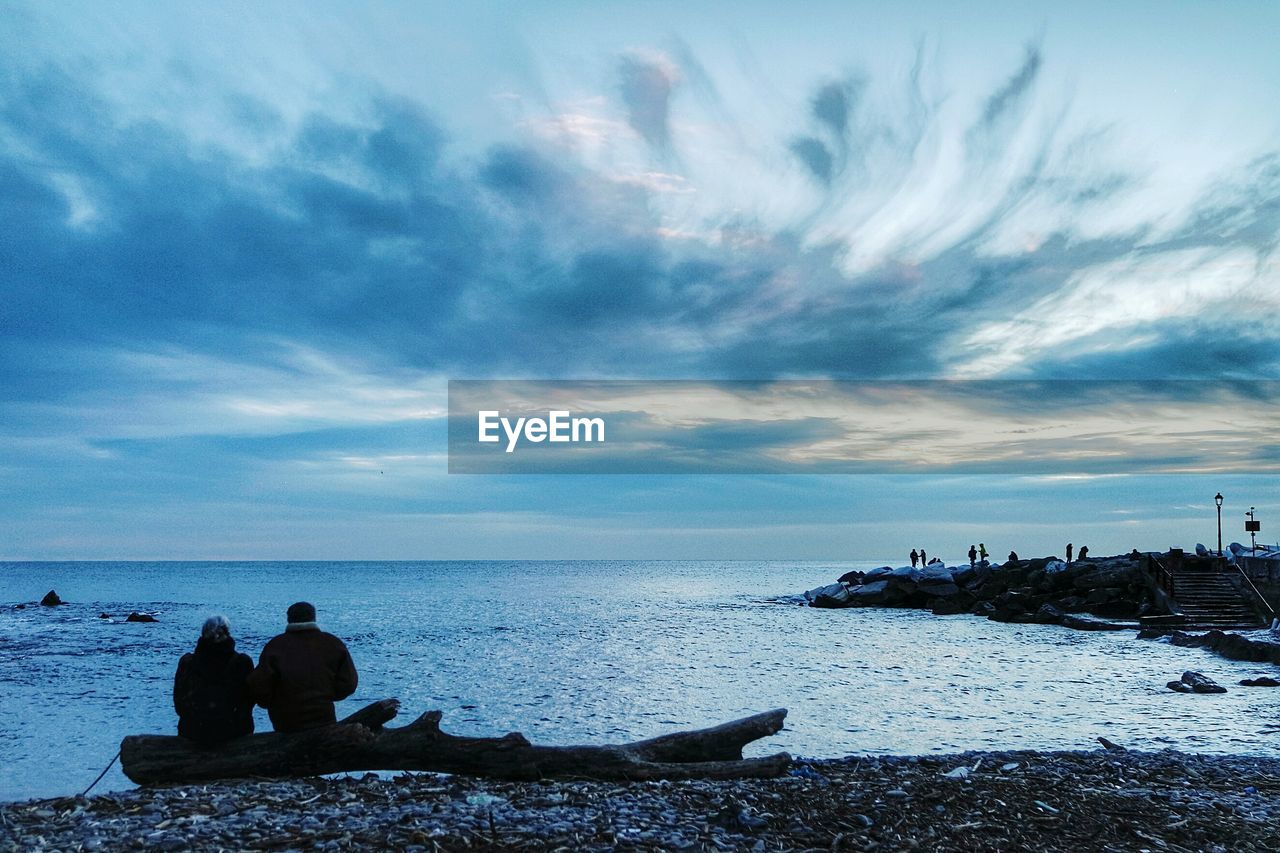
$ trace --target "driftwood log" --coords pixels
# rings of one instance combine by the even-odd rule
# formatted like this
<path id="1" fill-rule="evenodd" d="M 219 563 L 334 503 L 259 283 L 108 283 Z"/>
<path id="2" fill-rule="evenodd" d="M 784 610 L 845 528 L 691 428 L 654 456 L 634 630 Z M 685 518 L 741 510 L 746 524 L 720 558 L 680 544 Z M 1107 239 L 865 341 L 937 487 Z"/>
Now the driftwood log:
<path id="1" fill-rule="evenodd" d="M 289 777 L 353 771 L 392 770 L 430 771 L 516 780 L 534 780 L 547 778 L 617 780 L 760 778 L 781 775 L 792 761 L 786 752 L 760 758 L 742 759 L 743 745 L 781 730 L 787 710 L 777 709 L 706 729 L 675 733 L 621 745 L 536 746 L 516 731 L 493 739 L 454 736 L 440 730 L 441 711 L 429 711 L 404 727 L 384 728 L 399 711 L 398 699 L 375 702 L 332 726 L 294 734 L 265 733 L 245 736 L 214 747 L 204 747 L 179 736 L 137 735 L 125 737 L 120 747 L 121 766 L 126 776 L 137 784 L 183 783 L 242 777 Z"/>

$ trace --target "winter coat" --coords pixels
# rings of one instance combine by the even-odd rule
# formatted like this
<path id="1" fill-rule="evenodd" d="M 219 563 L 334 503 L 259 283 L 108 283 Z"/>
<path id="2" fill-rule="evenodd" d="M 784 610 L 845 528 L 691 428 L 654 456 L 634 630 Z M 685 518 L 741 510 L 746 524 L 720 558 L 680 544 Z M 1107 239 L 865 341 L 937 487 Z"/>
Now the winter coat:
<path id="1" fill-rule="evenodd" d="M 201 637 L 194 652 L 181 656 L 175 676 L 173 696 L 175 709 L 179 716 L 178 733 L 183 737 L 205 744 L 214 744 L 252 733 L 254 729 L 252 713 L 253 704 L 248 695 L 246 680 L 254 666 L 249 655 L 235 652 L 235 639 L 214 642 Z"/>
<path id="2" fill-rule="evenodd" d="M 250 694 L 254 701 L 267 709 L 275 731 L 294 732 L 336 723 L 335 702 L 352 694 L 357 686 L 357 672 L 348 650 L 340 639 L 315 627 L 313 623 L 294 623 L 283 633 L 267 643 L 249 679 Z"/>

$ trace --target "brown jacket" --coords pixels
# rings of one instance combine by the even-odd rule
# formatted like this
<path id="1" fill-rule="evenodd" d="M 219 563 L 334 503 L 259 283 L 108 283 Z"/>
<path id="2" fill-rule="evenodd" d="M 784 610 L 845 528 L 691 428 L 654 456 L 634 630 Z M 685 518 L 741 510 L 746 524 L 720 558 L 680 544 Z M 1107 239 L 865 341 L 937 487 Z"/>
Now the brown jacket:
<path id="1" fill-rule="evenodd" d="M 315 627 L 312 623 L 290 625 L 286 632 L 270 640 L 264 648 L 257 666 L 248 677 L 249 692 L 255 703 L 267 708 L 275 731 L 294 732 L 332 724 L 337 720 L 333 702 L 353 694 L 357 686 L 357 672 L 347 648 L 340 639 Z"/>

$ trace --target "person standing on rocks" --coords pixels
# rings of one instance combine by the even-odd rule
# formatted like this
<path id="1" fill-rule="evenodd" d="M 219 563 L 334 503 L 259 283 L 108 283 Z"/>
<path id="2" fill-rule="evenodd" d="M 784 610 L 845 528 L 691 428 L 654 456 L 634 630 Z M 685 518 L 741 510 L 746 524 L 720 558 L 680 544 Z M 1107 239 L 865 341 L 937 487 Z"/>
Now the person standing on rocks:
<path id="1" fill-rule="evenodd" d="M 978 553 L 975 546 L 971 545 L 970 549 L 968 551 L 968 555 L 970 562 L 971 569 L 975 566 Z"/>
<path id="2" fill-rule="evenodd" d="M 286 631 L 268 642 L 260 657 L 258 665 L 249 676 L 250 694 L 255 702 L 267 709 L 276 732 L 296 732 L 336 723 L 334 702 L 345 698 L 355 691 L 358 681 L 356 668 L 345 644 L 334 635 L 318 630 L 314 605 L 299 601 L 288 608 Z"/>
<path id="3" fill-rule="evenodd" d="M 920 564 L 922 566 L 926 565 L 926 553 L 922 547 L 919 551 Z"/>
<path id="4" fill-rule="evenodd" d="M 1073 550 L 1073 544 L 1069 542 L 1066 546 L 1066 561 L 1069 566 L 1072 562 Z"/>
<path id="5" fill-rule="evenodd" d="M 919 559 L 919 555 L 915 549 L 910 552 L 910 556 L 911 564 L 912 568 L 916 568 Z"/>
<path id="6" fill-rule="evenodd" d="M 254 729 L 252 712 L 254 703 L 249 697 L 247 679 L 254 666 L 249 655 L 236 652 L 228 621 L 224 616 L 214 615 L 205 620 L 194 652 L 181 656 L 174 679 L 173 696 L 174 706 L 179 716 L 178 731 L 180 736 L 208 746 L 252 733 Z"/>
<path id="7" fill-rule="evenodd" d="M 987 564 L 989 553 L 984 543 L 980 542 L 978 548 L 978 555 L 980 560 L 983 564 Z"/>

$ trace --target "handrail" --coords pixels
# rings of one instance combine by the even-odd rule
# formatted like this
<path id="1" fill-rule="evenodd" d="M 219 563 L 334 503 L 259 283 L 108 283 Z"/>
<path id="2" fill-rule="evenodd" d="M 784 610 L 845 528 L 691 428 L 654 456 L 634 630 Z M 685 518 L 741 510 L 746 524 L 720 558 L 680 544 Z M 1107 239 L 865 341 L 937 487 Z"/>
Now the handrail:
<path id="1" fill-rule="evenodd" d="M 1229 563 L 1233 565 L 1257 598 L 1269 614 L 1273 625 L 1278 614 L 1275 610 L 1257 588 L 1242 567 L 1237 563 Z"/>
<path id="2" fill-rule="evenodd" d="M 1176 601 L 1175 589 L 1173 576 L 1160 560 L 1153 555 L 1148 555 L 1149 562 L 1155 569 L 1155 573 L 1157 584 L 1167 595 L 1171 601 Z"/>

